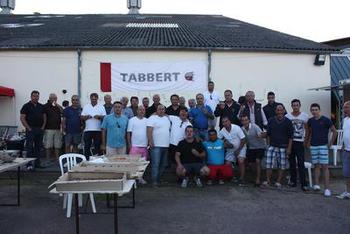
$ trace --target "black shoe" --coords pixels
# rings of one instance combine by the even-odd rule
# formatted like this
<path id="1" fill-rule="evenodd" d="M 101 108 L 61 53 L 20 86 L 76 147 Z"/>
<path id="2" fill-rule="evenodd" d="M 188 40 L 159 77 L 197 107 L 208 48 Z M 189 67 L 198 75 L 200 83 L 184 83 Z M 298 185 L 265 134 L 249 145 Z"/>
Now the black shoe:
<path id="1" fill-rule="evenodd" d="M 239 178 L 238 185 L 241 187 L 245 187 L 246 186 L 246 182 L 244 180 L 240 179 Z"/>

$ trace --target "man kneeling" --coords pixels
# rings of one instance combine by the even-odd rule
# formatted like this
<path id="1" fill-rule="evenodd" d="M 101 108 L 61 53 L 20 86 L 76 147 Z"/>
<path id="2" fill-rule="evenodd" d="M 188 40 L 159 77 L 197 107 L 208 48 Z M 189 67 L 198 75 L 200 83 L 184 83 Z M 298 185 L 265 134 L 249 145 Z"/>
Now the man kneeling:
<path id="1" fill-rule="evenodd" d="M 224 184 L 224 180 L 228 180 L 232 178 L 233 176 L 233 170 L 231 164 L 225 163 L 225 144 L 223 140 L 219 139 L 218 140 L 217 132 L 214 128 L 208 131 L 209 139 L 209 141 L 205 141 L 203 144 L 206 150 L 207 154 L 207 163 L 209 170 L 210 168 L 210 173 L 208 179 L 208 185 L 212 185 L 212 180 L 218 180 L 220 184 Z"/>
<path id="2" fill-rule="evenodd" d="M 205 152 L 204 148 L 201 143 L 197 141 L 194 137 L 194 132 L 192 126 L 187 126 L 185 130 L 185 139 L 179 142 L 176 151 L 175 158 L 177 165 L 176 172 L 178 177 L 183 178 L 182 182 L 181 187 L 186 188 L 188 184 L 189 178 L 193 174 L 195 182 L 198 187 L 202 187 L 200 176 L 207 176 L 209 173 L 209 169 L 205 166 L 203 162 L 205 158 Z"/>

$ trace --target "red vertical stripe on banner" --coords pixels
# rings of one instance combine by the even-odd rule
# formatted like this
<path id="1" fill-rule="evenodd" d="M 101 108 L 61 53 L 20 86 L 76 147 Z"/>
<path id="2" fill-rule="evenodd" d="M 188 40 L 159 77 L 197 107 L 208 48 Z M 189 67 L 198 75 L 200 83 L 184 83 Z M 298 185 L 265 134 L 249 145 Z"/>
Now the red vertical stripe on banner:
<path id="1" fill-rule="evenodd" d="M 100 63 L 100 71 L 101 91 L 104 92 L 111 92 L 111 63 Z"/>

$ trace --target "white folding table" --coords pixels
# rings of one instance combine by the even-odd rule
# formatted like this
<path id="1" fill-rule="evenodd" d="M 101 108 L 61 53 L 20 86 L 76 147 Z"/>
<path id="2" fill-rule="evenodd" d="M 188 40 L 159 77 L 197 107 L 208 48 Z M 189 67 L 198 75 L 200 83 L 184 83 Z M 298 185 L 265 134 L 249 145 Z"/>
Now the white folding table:
<path id="1" fill-rule="evenodd" d="M 17 203 L 9 204 L 0 204 L 0 206 L 20 206 L 20 177 L 21 167 L 31 162 L 32 161 L 36 160 L 36 158 L 16 158 L 13 162 L 0 164 L 0 173 L 4 172 L 17 168 Z"/>
<path id="2" fill-rule="evenodd" d="M 88 194 L 92 193 L 97 194 L 113 194 L 114 205 L 113 210 L 114 208 L 114 232 L 117 234 L 118 232 L 118 208 L 117 204 L 119 195 L 120 196 L 122 196 L 130 192 L 132 188 L 133 188 L 135 184 L 135 180 L 127 180 L 123 187 L 123 190 L 118 190 L 98 191 L 57 191 L 56 188 L 52 189 L 49 193 L 62 193 L 60 194 L 68 193 L 72 193 L 74 194 L 75 204 L 75 218 L 76 234 L 79 234 L 80 232 L 79 210 L 78 198 L 78 194 Z"/>

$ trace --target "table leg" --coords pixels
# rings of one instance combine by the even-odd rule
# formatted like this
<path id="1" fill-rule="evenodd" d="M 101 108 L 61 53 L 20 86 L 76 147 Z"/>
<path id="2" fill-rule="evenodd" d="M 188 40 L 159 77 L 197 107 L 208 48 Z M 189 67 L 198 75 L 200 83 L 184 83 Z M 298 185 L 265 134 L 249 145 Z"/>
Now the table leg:
<path id="1" fill-rule="evenodd" d="M 115 234 L 118 234 L 118 207 L 117 202 L 118 198 L 118 194 L 113 194 L 114 198 L 114 230 Z"/>
<path id="2" fill-rule="evenodd" d="M 20 167 L 18 167 L 17 170 L 17 206 L 20 206 L 20 173 L 21 175 L 20 171 Z"/>
<path id="3" fill-rule="evenodd" d="M 106 200 L 107 208 L 111 208 L 110 199 L 109 194 L 106 194 Z"/>
<path id="4" fill-rule="evenodd" d="M 132 203 L 132 207 L 134 210 L 135 206 L 135 192 L 136 182 L 133 186 L 132 191 L 132 200 L 133 198 Z"/>
<path id="5" fill-rule="evenodd" d="M 79 216 L 79 209 L 78 198 L 78 194 L 74 194 L 75 202 L 74 200 L 75 206 L 75 218 L 76 230 L 76 234 L 79 234 L 80 233 Z"/>
<path id="6" fill-rule="evenodd" d="M 17 201 L 16 203 L 8 204 L 0 204 L 0 206 L 20 206 L 20 167 L 18 167 L 17 170 Z"/>

